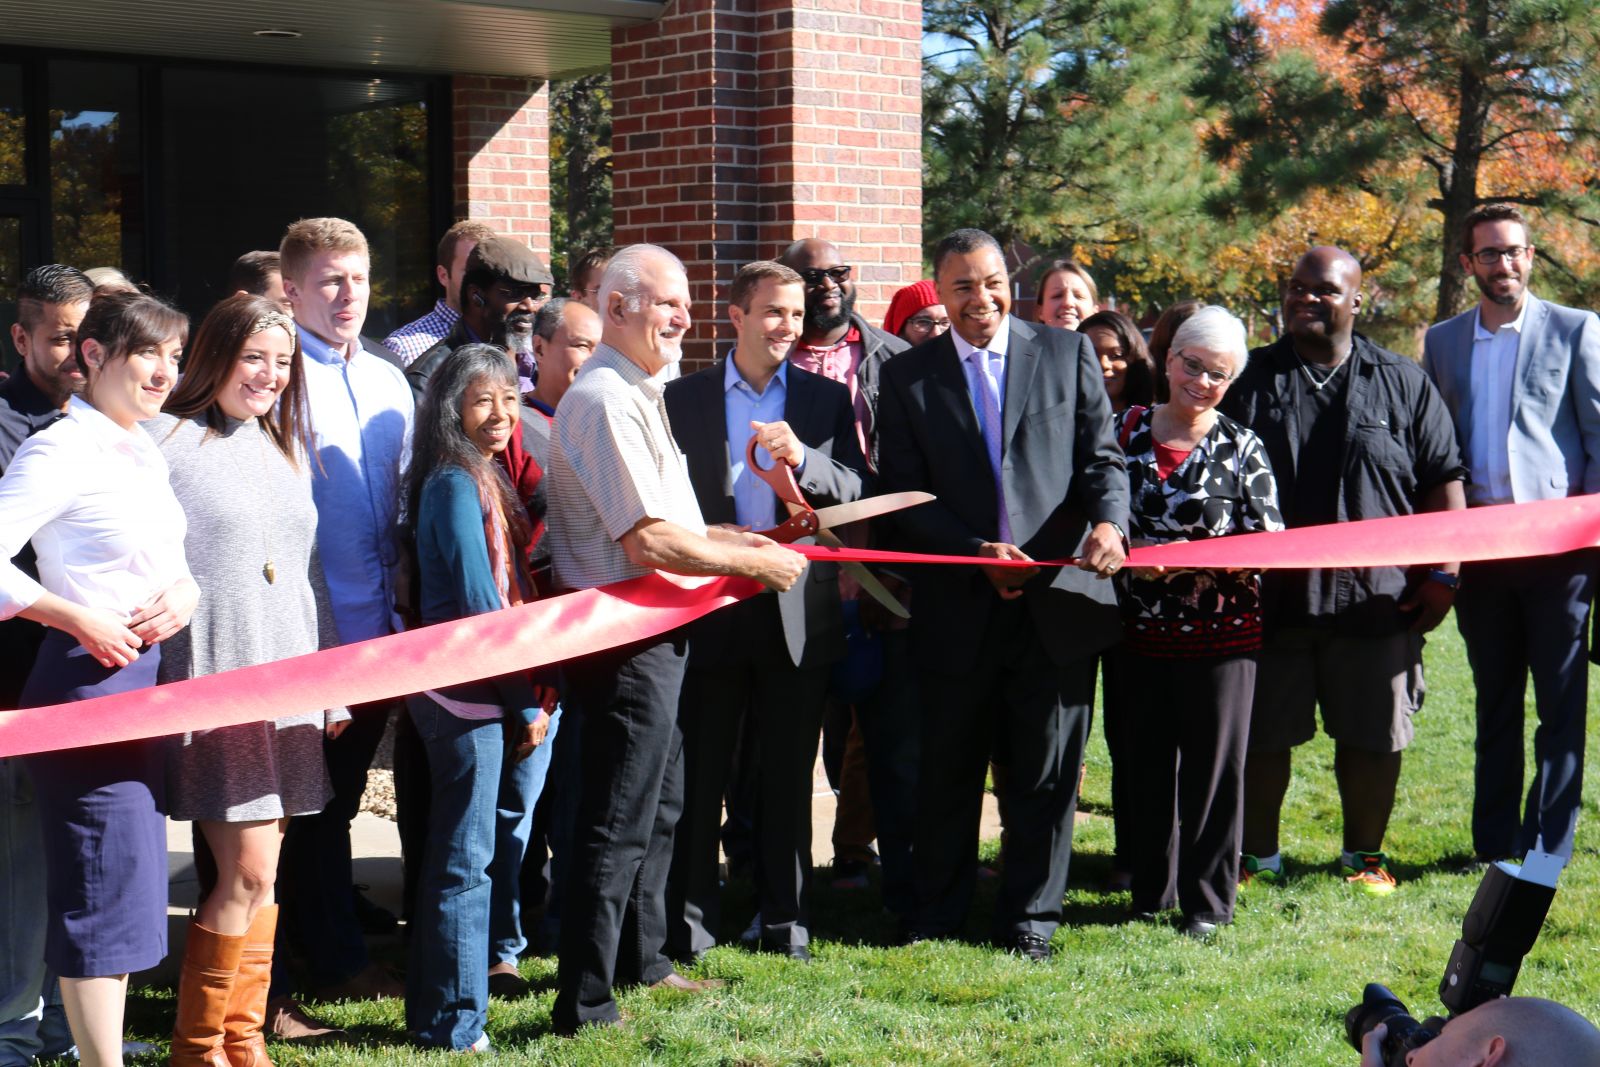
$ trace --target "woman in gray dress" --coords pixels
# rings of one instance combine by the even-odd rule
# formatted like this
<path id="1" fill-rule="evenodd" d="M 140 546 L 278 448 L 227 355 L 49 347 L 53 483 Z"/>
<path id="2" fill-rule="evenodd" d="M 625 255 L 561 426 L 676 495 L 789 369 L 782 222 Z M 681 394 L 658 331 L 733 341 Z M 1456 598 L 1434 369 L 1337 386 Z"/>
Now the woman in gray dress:
<path id="1" fill-rule="evenodd" d="M 170 682 L 309 653 L 337 644 L 316 544 L 309 460 L 301 444 L 307 428 L 298 339 L 293 320 L 268 299 L 240 294 L 218 304 L 202 323 L 185 364 L 183 379 L 149 429 L 169 463 L 172 487 L 189 520 L 185 546 L 203 601 L 187 629 L 169 642 L 159 680 Z M 322 751 L 322 735 L 336 736 L 349 717 L 344 708 L 189 734 L 174 751 L 169 766 L 170 814 L 196 822 L 216 861 L 217 884 L 201 903 L 191 927 L 181 975 L 172 1056 L 173 1065 L 268 1065 L 263 1033 L 277 914 L 274 885 L 282 836 L 288 817 L 320 811 L 331 791 Z"/>

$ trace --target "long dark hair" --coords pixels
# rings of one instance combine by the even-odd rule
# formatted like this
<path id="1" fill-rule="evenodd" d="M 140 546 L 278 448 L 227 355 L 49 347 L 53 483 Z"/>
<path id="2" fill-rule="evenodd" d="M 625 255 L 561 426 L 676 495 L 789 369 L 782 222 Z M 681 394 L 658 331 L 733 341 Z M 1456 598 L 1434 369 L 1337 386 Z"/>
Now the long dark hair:
<path id="1" fill-rule="evenodd" d="M 1156 367 L 1142 334 L 1135 323 L 1123 313 L 1112 310 L 1102 310 L 1084 319 L 1076 329 L 1082 334 L 1093 328 L 1107 329 L 1117 337 L 1127 366 L 1123 387 L 1122 400 L 1125 406 L 1150 406 L 1154 402 L 1157 376 Z"/>
<path id="2" fill-rule="evenodd" d="M 531 540 L 532 526 L 523 505 L 500 464 L 486 458 L 467 436 L 461 420 L 461 399 L 474 381 L 486 377 L 494 384 L 517 389 L 517 370 L 508 353 L 495 345 L 476 343 L 459 346 L 432 374 L 417 411 L 409 466 L 406 472 L 406 514 L 413 527 L 418 517 L 423 485 L 435 470 L 454 465 L 471 475 L 486 506 L 498 501 L 514 551 L 520 556 Z"/>
<path id="3" fill-rule="evenodd" d="M 258 295 L 237 294 L 218 303 L 202 321 L 186 359 L 183 376 L 162 409 L 181 418 L 202 416 L 210 434 L 224 427 L 225 414 L 217 401 L 250 337 L 257 333 L 261 320 L 273 316 L 284 318 L 284 311 L 274 302 Z M 298 333 L 290 320 L 289 331 L 293 344 L 289 382 L 272 410 L 261 416 L 259 420 L 271 439 L 292 465 L 298 466 L 298 455 L 311 430 L 305 390 L 302 356 Z"/>
<path id="4" fill-rule="evenodd" d="M 110 293 L 94 297 L 77 330 L 73 357 L 87 380 L 90 368 L 83 353 L 84 341 L 95 340 L 106 351 L 101 365 L 121 359 L 143 348 L 159 345 L 173 338 L 186 344 L 189 331 L 189 320 L 181 311 L 157 297 L 135 291 Z"/>

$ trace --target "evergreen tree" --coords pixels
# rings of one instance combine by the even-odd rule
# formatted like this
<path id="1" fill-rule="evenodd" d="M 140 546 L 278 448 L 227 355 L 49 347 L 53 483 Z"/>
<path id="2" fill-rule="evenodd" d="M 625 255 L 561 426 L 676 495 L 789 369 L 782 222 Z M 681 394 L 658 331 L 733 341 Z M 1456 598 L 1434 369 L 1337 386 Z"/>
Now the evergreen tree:
<path id="1" fill-rule="evenodd" d="M 986 228 L 1007 246 L 1020 241 L 1038 258 L 1075 250 L 1081 255 L 1147 245 L 1163 234 L 1181 241 L 1214 174 L 1198 150 L 1200 119 L 1185 88 L 1195 75 L 1207 28 L 1233 6 L 1226 0 L 930 0 L 924 6 L 924 232 L 930 244 L 956 226 Z"/>
<path id="2" fill-rule="evenodd" d="M 557 278 L 565 280 L 568 264 L 585 250 L 612 243 L 611 120 L 610 71 L 552 84 L 550 106 L 550 175 L 552 198 L 551 229 L 551 266 Z"/>
<path id="3" fill-rule="evenodd" d="M 1438 226 L 1433 229 L 1439 271 L 1435 318 L 1456 313 L 1472 297 L 1457 259 L 1460 228 L 1471 209 L 1488 201 L 1508 201 L 1544 209 L 1558 227 L 1575 218 L 1598 226 L 1596 148 L 1600 77 L 1593 60 L 1600 47 L 1600 11 L 1591 0 L 1285 0 L 1226 18 L 1213 33 L 1205 72 L 1194 84 L 1200 97 L 1225 109 L 1226 119 L 1208 138 L 1212 157 L 1231 168 L 1231 184 L 1211 201 L 1216 213 L 1269 218 L 1316 189 L 1359 189 L 1399 202 L 1419 183 L 1426 183 Z M 1582 291 L 1583 281 L 1559 242 L 1539 240 L 1540 254 L 1553 268 L 1544 275 L 1557 290 Z M 1296 48 L 1272 48 L 1263 27 L 1269 17 L 1283 18 L 1285 6 L 1316 30 Z"/>

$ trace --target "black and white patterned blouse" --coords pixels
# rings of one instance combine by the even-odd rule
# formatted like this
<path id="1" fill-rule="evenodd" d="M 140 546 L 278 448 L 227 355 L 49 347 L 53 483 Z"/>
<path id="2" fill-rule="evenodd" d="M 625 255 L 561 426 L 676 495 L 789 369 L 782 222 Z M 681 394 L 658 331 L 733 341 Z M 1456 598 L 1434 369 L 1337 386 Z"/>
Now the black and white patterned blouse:
<path id="1" fill-rule="evenodd" d="M 1131 408 L 1121 426 L 1130 484 L 1130 537 L 1135 543 L 1154 544 L 1284 529 L 1274 479 L 1263 444 L 1252 431 L 1220 414 L 1211 430 L 1165 479 L 1160 476 L 1152 424 L 1155 408 Z M 1235 655 L 1260 648 L 1261 618 L 1258 574 L 1203 569 L 1176 571 L 1157 576 L 1125 571 L 1119 577 L 1128 650 L 1149 656 L 1190 658 Z"/>

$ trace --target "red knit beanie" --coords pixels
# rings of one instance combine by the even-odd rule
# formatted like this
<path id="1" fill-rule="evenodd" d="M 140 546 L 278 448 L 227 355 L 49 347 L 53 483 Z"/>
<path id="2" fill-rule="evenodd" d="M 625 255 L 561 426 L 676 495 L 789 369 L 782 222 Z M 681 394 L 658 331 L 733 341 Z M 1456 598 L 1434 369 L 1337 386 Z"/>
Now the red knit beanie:
<path id="1" fill-rule="evenodd" d="M 891 299 L 884 326 L 884 330 L 898 337 L 906 321 L 924 308 L 942 303 L 932 280 L 920 280 L 898 290 Z"/>

